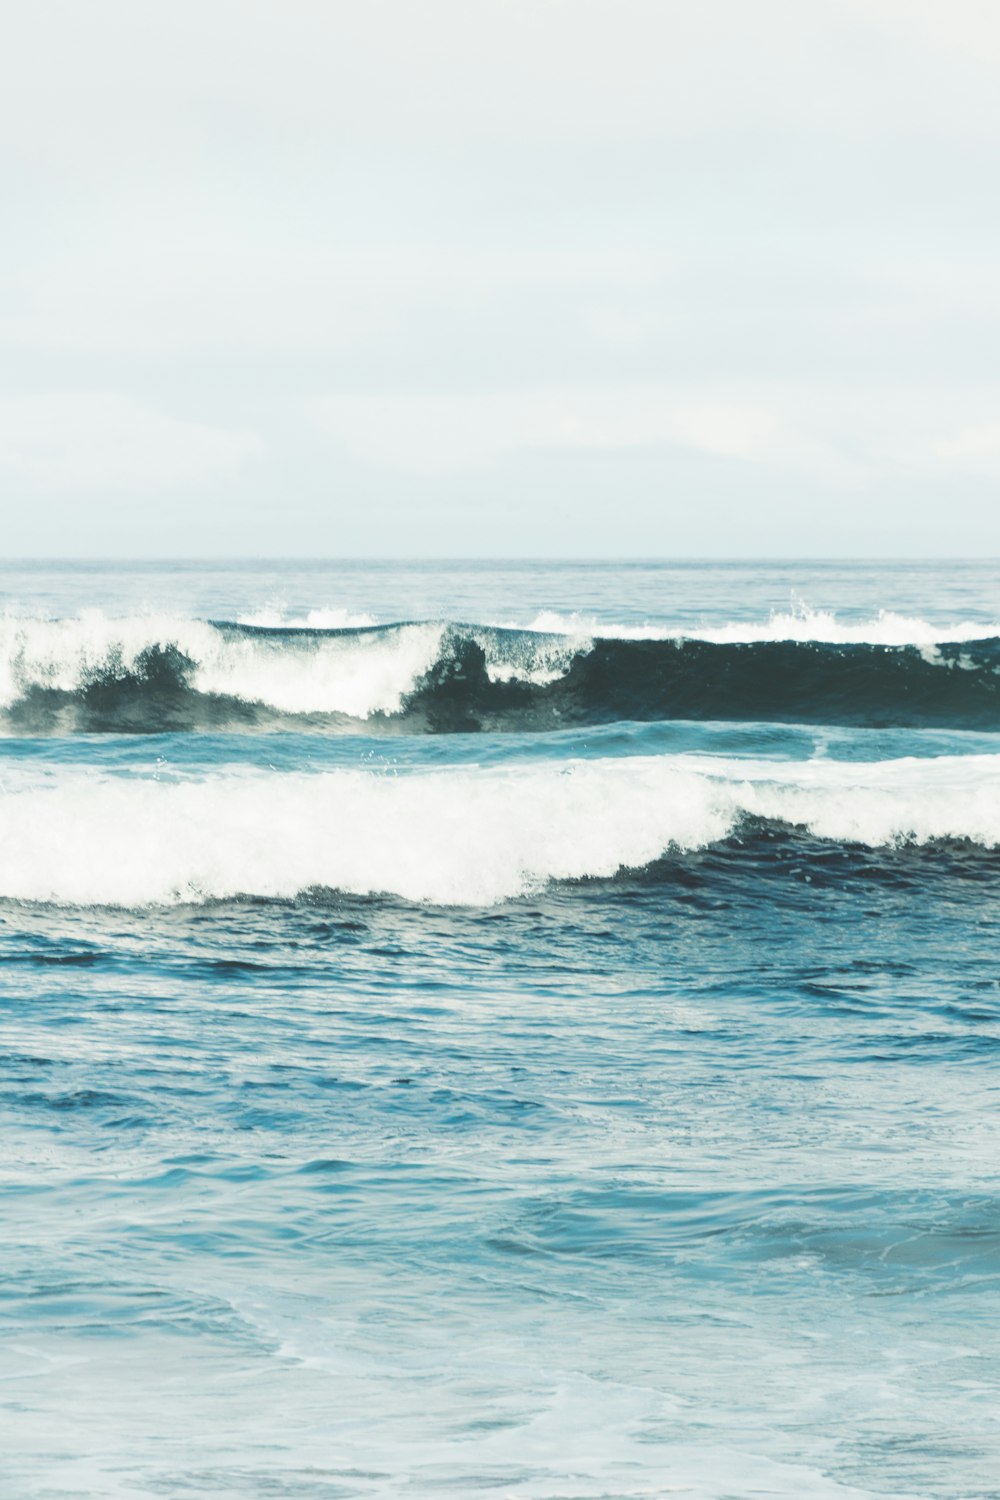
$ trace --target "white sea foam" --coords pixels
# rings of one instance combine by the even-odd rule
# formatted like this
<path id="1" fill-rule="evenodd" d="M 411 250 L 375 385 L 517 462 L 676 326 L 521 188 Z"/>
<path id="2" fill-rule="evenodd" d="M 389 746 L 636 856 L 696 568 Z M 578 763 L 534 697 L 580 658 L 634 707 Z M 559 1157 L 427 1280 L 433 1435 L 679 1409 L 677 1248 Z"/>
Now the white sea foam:
<path id="1" fill-rule="evenodd" d="M 404 697 L 438 658 L 445 627 L 432 623 L 401 626 L 391 631 L 320 637 L 291 645 L 280 638 L 222 632 L 206 622 L 170 616 L 141 616 L 114 620 L 94 610 L 71 619 L 52 621 L 7 616 L 0 618 L 0 707 L 9 706 L 33 686 L 75 692 L 100 676 L 120 676 L 138 669 L 143 654 L 153 648 L 175 648 L 194 663 L 190 683 L 194 691 L 265 704 L 285 713 L 341 713 L 365 719 L 375 712 L 398 713 Z"/>
<path id="2" fill-rule="evenodd" d="M 477 640 L 484 650 L 487 676 L 494 682 L 526 681 L 540 686 L 558 680 L 568 669 L 576 650 L 587 650 L 592 644 L 589 633 L 578 635 L 561 629 L 553 631 L 549 639 L 540 629 L 530 625 L 523 628 L 527 635 L 538 639 L 514 640 L 497 634 L 493 628 L 478 630 L 474 626 L 462 627 L 462 632 Z M 274 606 L 237 616 L 237 623 L 272 629 L 345 629 L 372 628 L 380 623 L 374 615 L 338 609 L 313 609 L 302 615 L 289 614 Z"/>
<path id="3" fill-rule="evenodd" d="M 788 611 L 772 613 L 765 622 L 732 622 L 714 626 L 672 626 L 660 623 L 623 624 L 600 621 L 596 617 L 542 610 L 522 629 L 569 636 L 580 642 L 595 639 L 652 640 L 694 639 L 721 644 L 743 644 L 786 641 L 838 644 L 858 644 L 931 646 L 947 642 L 966 642 L 1000 636 L 1000 622 L 964 621 L 942 625 L 884 610 L 864 621 L 842 621 L 832 612 L 801 607 Z"/>
<path id="4" fill-rule="evenodd" d="M 670 849 L 695 850 L 728 835 L 745 813 L 802 824 L 820 838 L 877 846 L 961 836 L 991 847 L 1000 844 L 1000 755 L 855 764 L 820 761 L 782 765 L 691 756 L 596 760 L 498 769 L 458 768 L 393 775 L 359 770 L 307 773 L 223 771 L 201 780 L 158 781 L 147 776 L 104 777 L 67 771 L 6 773 L 0 800 L 0 896 L 65 904 L 138 906 L 236 896 L 290 896 L 317 885 L 355 893 L 389 892 L 417 901 L 461 905 L 491 904 L 559 879 L 612 876 L 622 867 L 642 867 Z"/>
<path id="5" fill-rule="evenodd" d="M 252 612 L 236 614 L 237 623 L 266 628 L 303 629 L 354 629 L 372 627 L 380 623 L 374 615 L 364 612 L 352 612 L 343 608 L 313 609 L 303 615 L 287 614 L 281 607 L 264 607 Z"/>
<path id="6" fill-rule="evenodd" d="M 99 677 L 119 677 L 139 670 L 143 654 L 154 648 L 175 648 L 194 664 L 188 680 L 193 691 L 261 704 L 288 714 L 337 713 L 365 719 L 376 713 L 397 714 L 423 675 L 438 661 L 444 648 L 449 626 L 440 622 L 411 623 L 373 631 L 369 617 L 349 617 L 358 633 L 302 636 L 239 634 L 190 618 L 156 615 L 112 619 L 96 611 L 57 621 L 0 616 L 0 708 L 8 706 L 34 687 L 76 692 Z M 553 682 L 566 672 L 579 643 L 564 637 L 499 639 L 493 631 L 470 632 L 484 649 L 487 675 L 494 681 Z M 329 612 L 312 612 L 300 624 L 314 629 L 330 627 Z M 262 612 L 240 623 L 273 627 L 272 614 Z M 337 628 L 347 624 L 347 616 L 337 616 Z"/>
<path id="7" fill-rule="evenodd" d="M 263 703 L 287 713 L 340 713 L 363 719 L 377 712 L 398 713 L 407 694 L 439 658 L 445 628 L 432 623 L 400 626 L 392 632 L 323 637 L 290 650 L 280 638 L 235 637 L 215 635 L 214 650 L 200 658 L 191 685 L 198 691 Z"/>
<path id="8" fill-rule="evenodd" d="M 496 682 L 520 681 L 542 686 L 556 681 L 567 673 L 576 654 L 591 649 L 593 641 L 565 635 L 534 635 L 530 633 L 500 636 L 488 630 L 472 633 L 484 651 L 486 671 L 490 680 Z"/>

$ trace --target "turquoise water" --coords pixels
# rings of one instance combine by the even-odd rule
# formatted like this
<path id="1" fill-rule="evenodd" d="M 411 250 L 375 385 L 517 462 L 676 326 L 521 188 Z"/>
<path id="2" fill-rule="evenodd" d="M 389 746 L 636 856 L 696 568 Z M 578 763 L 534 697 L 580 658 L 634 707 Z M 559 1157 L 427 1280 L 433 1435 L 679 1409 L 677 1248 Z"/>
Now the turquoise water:
<path id="1" fill-rule="evenodd" d="M 0 1480 L 11 1497 L 325 1497 L 990 1496 L 1000 1495 L 1000 1235 L 998 1079 L 1000 894 L 1000 577 L 995 563 L 991 564 L 25 566 L 0 572 L 0 1165 Z"/>

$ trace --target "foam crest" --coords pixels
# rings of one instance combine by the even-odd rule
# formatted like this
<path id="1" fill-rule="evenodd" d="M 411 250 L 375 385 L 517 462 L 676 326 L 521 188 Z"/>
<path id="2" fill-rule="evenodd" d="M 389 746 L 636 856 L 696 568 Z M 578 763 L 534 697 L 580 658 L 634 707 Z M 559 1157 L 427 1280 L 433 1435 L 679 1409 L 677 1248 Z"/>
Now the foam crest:
<path id="1" fill-rule="evenodd" d="M 196 621 L 155 616 L 127 619 L 110 619 L 98 611 L 87 611 L 74 618 L 59 620 L 32 619 L 6 615 L 0 618 L 0 706 L 7 707 L 32 686 L 72 694 L 104 674 L 122 675 L 135 670 L 143 653 L 163 642 L 173 643 L 186 654 L 196 657 L 209 654 L 213 648 L 212 627 Z"/>
<path id="2" fill-rule="evenodd" d="M 303 615 L 289 614 L 279 607 L 271 606 L 235 616 L 238 623 L 256 627 L 274 629 L 306 629 L 335 630 L 369 628 L 379 623 L 376 617 L 366 612 L 354 612 L 341 608 L 311 609 Z"/>
<path id="3" fill-rule="evenodd" d="M 544 619 L 547 630 L 520 630 L 436 621 L 328 629 L 201 621 L 162 615 L 112 619 L 96 612 L 63 621 L 0 617 L 0 703 L 4 725 L 16 733 L 151 732 L 286 724 L 288 718 L 313 716 L 315 726 L 335 732 L 350 721 L 397 719 L 420 732 L 541 731 L 576 723 L 663 719 L 729 719 L 992 728 L 1000 724 L 1000 638 L 891 647 L 853 639 L 844 645 L 817 640 L 801 625 L 802 640 L 786 639 L 780 622 L 767 627 L 772 637 L 742 642 L 722 638 L 745 627 L 724 627 L 707 638 L 611 639 L 583 634 L 580 622 Z M 914 636 L 915 624 L 886 619 L 886 636 Z"/>
<path id="4" fill-rule="evenodd" d="M 397 714 L 414 685 L 439 659 L 444 631 L 440 624 L 403 625 L 387 630 L 320 636 L 296 641 L 292 650 L 279 635 L 266 637 L 217 635 L 219 643 L 209 656 L 200 659 L 191 684 L 197 691 L 262 703 L 288 714 L 335 713 L 365 720 L 375 713 Z"/>
<path id="5" fill-rule="evenodd" d="M 842 621 L 833 612 L 800 606 L 790 610 L 773 612 L 765 622 L 730 622 L 717 626 L 672 626 L 655 622 L 633 625 L 602 622 L 595 617 L 544 610 L 539 612 L 524 629 L 570 637 L 580 643 L 595 639 L 640 640 L 699 640 L 719 644 L 750 644 L 768 642 L 813 642 L 838 645 L 863 644 L 893 646 L 931 646 L 944 643 L 974 641 L 1000 636 L 1000 622 L 965 621 L 943 625 L 885 610 L 865 621 Z"/>
<path id="6" fill-rule="evenodd" d="M 493 683 L 522 682 L 544 687 L 559 680 L 568 673 L 576 653 L 589 650 L 592 643 L 588 639 L 552 634 L 542 634 L 526 631 L 500 633 L 495 630 L 480 630 L 471 632 L 471 636 L 483 650 L 487 677 Z"/>
<path id="7" fill-rule="evenodd" d="M 0 707 L 8 707 L 33 689 L 75 694 L 96 683 L 144 675 L 149 652 L 175 651 L 191 663 L 189 686 L 197 693 L 259 703 L 288 714 L 337 713 L 363 719 L 377 712 L 396 714 L 415 683 L 438 659 L 445 627 L 435 624 L 402 625 L 388 630 L 293 638 L 222 630 L 206 622 L 162 615 L 112 619 L 96 611 L 56 621 L 5 617 L 0 620 Z"/>
<path id="8" fill-rule="evenodd" d="M 802 825 L 818 838 L 871 846 L 962 837 L 990 847 L 1000 844 L 1000 755 L 857 765 L 818 761 L 789 766 L 693 757 L 666 757 L 392 774 L 347 769 L 315 774 L 231 771 L 202 779 L 165 781 L 148 776 L 94 778 L 93 774 L 18 772 L 0 794 L 0 897 L 74 905 L 146 906 L 250 895 L 287 898 L 315 886 L 362 894 L 385 892 L 423 903 L 484 906 L 537 889 L 548 881 L 613 876 L 621 869 L 647 866 L 666 852 L 698 850 L 731 834 L 747 815 Z"/>

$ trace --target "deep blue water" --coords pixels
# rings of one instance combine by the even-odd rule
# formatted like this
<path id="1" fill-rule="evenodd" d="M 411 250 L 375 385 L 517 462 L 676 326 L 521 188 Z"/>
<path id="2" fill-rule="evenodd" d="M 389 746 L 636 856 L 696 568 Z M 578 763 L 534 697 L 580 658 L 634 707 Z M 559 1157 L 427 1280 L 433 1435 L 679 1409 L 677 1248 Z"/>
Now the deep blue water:
<path id="1" fill-rule="evenodd" d="M 65 1497 L 610 1497 L 1000 1496 L 1000 694 L 1000 567 L 995 563 L 780 564 L 23 565 L 0 570 L 0 1487 L 13 1500 Z"/>

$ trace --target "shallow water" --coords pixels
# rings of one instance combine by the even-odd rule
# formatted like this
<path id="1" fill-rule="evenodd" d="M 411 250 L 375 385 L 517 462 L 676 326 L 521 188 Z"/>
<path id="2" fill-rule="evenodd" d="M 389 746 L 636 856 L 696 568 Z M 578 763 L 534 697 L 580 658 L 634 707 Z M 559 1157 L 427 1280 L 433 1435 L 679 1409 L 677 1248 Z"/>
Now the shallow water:
<path id="1" fill-rule="evenodd" d="M 3 1166 L 0 1475 L 12 1497 L 509 1495 L 514 1497 L 995 1496 L 1000 1492 L 1000 1224 L 997 1051 L 1000 1040 L 1000 727 L 983 670 L 976 717 L 910 712 L 912 693 L 872 724 L 871 699 L 828 686 L 846 658 L 816 651 L 879 650 L 891 677 L 914 654 L 948 703 L 1000 636 L 996 566 L 782 565 L 28 568 L 4 573 L 7 684 L 0 742 L 0 1068 Z M 540 723 L 539 699 L 631 629 L 665 650 L 673 632 L 723 635 L 726 648 L 796 639 L 810 655 L 814 701 L 836 702 L 836 716 L 702 712 L 649 692 L 643 721 L 581 713 L 561 727 Z M 464 622 L 481 630 L 487 684 L 514 683 L 519 722 L 454 679 L 455 652 L 405 659 L 383 632 L 360 666 L 350 636 L 300 633 L 404 620 Z M 314 695 L 306 721 L 284 702 L 281 727 L 254 717 L 208 620 L 264 625 L 279 666 L 265 681 Z M 230 676 L 213 725 L 203 713 L 203 642 Z M 413 710 L 440 692 L 473 719 L 457 733 Z M 188 667 L 168 679 L 142 653 L 183 639 Z M 23 718 L 30 697 L 53 712 L 39 734 Z M 549 681 L 521 638 L 541 630 Z M 79 732 L 98 701 L 109 727 Z"/>

